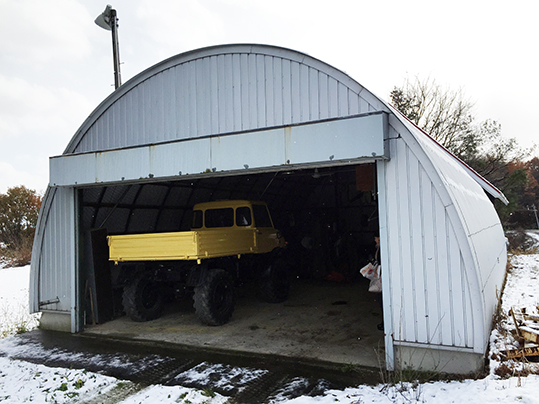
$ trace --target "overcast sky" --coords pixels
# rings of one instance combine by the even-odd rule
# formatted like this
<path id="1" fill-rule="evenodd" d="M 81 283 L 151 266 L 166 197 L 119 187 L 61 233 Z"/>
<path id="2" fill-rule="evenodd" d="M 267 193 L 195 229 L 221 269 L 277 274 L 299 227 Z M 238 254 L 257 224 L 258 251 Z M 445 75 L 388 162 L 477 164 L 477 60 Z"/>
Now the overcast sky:
<path id="1" fill-rule="evenodd" d="M 120 19 L 119 35 L 122 79 L 124 83 L 136 74 L 170 56 L 201 47 L 227 43 L 258 43 L 282 46 L 306 53 L 344 71 L 372 92 L 387 101 L 393 86 L 402 84 L 406 77 L 432 78 L 450 89 L 461 89 L 474 103 L 476 120 L 493 119 L 501 123 L 504 136 L 517 138 L 522 146 L 530 146 L 538 136 L 538 125 L 533 124 L 539 113 L 539 1 L 535 0 L 457 0 L 447 1 L 425 0 L 331 0 L 110 0 Z M 105 8 L 107 0 L 0 0 L 0 193 L 20 184 L 44 192 L 48 182 L 48 158 L 62 153 L 70 139 L 91 111 L 114 90 L 112 63 L 111 34 L 94 24 L 94 20 Z"/>

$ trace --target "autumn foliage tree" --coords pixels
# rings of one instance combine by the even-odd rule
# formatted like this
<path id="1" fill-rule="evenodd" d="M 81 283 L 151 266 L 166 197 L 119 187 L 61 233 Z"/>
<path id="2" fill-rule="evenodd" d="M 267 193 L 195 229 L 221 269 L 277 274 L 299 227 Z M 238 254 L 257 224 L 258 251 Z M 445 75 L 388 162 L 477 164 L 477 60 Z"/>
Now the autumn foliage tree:
<path id="1" fill-rule="evenodd" d="M 26 265 L 30 262 L 33 239 L 37 222 L 38 214 L 41 204 L 42 198 L 35 191 L 22 186 L 9 188 L 5 194 L 0 194 L 0 254 L 7 263 L 16 266 Z"/>

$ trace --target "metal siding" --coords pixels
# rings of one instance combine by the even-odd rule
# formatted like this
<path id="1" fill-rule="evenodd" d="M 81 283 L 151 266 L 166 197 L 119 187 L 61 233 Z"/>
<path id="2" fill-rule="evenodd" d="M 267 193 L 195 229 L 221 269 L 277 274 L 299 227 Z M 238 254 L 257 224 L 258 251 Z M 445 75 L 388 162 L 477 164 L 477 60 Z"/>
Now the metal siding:
<path id="1" fill-rule="evenodd" d="M 329 111 L 329 116 L 333 117 L 334 116 L 339 116 L 338 95 L 338 82 L 334 78 L 330 77 L 328 79 L 328 89 Z"/>
<path id="2" fill-rule="evenodd" d="M 413 286 L 413 301 L 414 315 L 413 319 L 415 325 L 414 336 L 416 340 L 429 340 L 425 330 L 424 293 L 423 268 L 424 263 L 423 259 L 424 253 L 423 249 L 424 225 L 422 218 L 421 201 L 422 197 L 421 180 L 422 169 L 417 158 L 408 152 L 408 175 L 410 179 L 409 206 L 410 211 L 409 220 L 415 222 L 410 224 L 412 245 L 411 254 L 412 267 L 417 270 L 411 270 L 411 279 Z"/>
<path id="3" fill-rule="evenodd" d="M 282 99 L 283 119 L 282 123 L 286 125 L 291 124 L 293 120 L 292 117 L 292 95 L 291 86 L 292 88 L 291 79 L 291 61 L 287 60 L 281 60 L 282 66 Z"/>
<path id="4" fill-rule="evenodd" d="M 99 183 L 118 183 L 126 181 L 138 181 L 142 178 L 151 178 L 155 180 L 167 180 L 189 174 L 199 174 L 214 171 L 269 169 L 267 167 L 280 167 L 287 170 L 290 165 L 310 165 L 315 164 L 332 165 L 384 158 L 387 120 L 384 112 L 347 118 L 286 127 L 180 141 L 100 152 L 58 156 L 50 159 L 50 185 L 55 186 L 81 186 Z"/>
<path id="5" fill-rule="evenodd" d="M 390 128 L 390 161 L 386 162 L 387 228 L 389 249 L 388 267 L 382 271 L 391 278 L 390 296 L 394 339 L 398 342 L 415 343 L 461 347 L 471 347 L 473 338 L 472 313 L 467 307 L 471 306 L 470 290 L 465 278 L 466 269 L 451 216 L 448 211 L 452 206 L 445 204 L 439 194 L 440 181 L 435 178 L 431 169 L 426 169 L 424 165 L 429 163 L 416 154 L 416 150 L 411 148 L 402 137 L 398 138 L 398 132 Z"/>
<path id="6" fill-rule="evenodd" d="M 437 318 L 439 318 L 440 307 L 438 281 L 438 274 L 439 266 L 436 252 L 437 236 L 436 209 L 441 203 L 432 183 L 424 172 L 422 178 L 422 215 L 423 226 L 424 232 L 423 236 L 424 248 L 424 262 L 423 266 L 424 278 L 424 293 L 426 324 L 425 328 L 426 336 L 422 336 L 427 340 L 434 344 L 440 344 L 441 340 L 438 330 Z"/>
<path id="7" fill-rule="evenodd" d="M 415 334 L 415 320 L 414 303 L 413 275 L 412 271 L 416 268 L 413 267 L 412 242 L 415 241 L 411 239 L 413 223 L 410 220 L 410 186 L 409 182 L 410 178 L 409 173 L 409 154 L 405 144 L 399 141 L 397 164 L 399 169 L 400 194 L 396 196 L 399 200 L 399 233 L 400 247 L 402 250 L 403 259 L 400 264 L 402 273 L 401 298 L 403 305 L 401 329 L 401 338 L 405 341 L 416 341 Z"/>
<path id="8" fill-rule="evenodd" d="M 260 54 L 256 56 L 256 69 L 257 75 L 256 75 L 257 111 L 258 121 L 257 128 L 268 127 L 267 105 L 272 101 L 268 96 L 266 84 L 266 71 L 265 56 Z"/>
<path id="9" fill-rule="evenodd" d="M 309 71 L 310 70 L 308 66 L 301 64 L 299 66 L 300 102 L 300 107 L 301 111 L 299 120 L 298 122 L 311 121 L 310 98 Z"/>
<path id="10" fill-rule="evenodd" d="M 402 338 L 397 334 L 400 330 L 401 316 L 404 307 L 401 298 L 402 293 L 401 288 L 403 276 L 402 268 L 400 265 L 402 254 L 400 238 L 401 233 L 400 229 L 398 196 L 400 195 L 400 184 L 398 173 L 400 172 L 395 168 L 393 164 L 386 163 L 386 176 L 384 183 L 386 194 L 386 219 L 387 227 L 388 253 L 387 260 L 388 264 L 387 268 L 382 268 L 382 279 L 387 278 L 391 279 L 389 291 L 384 291 L 384 293 L 389 292 L 391 295 L 389 300 L 391 301 L 390 313 L 392 320 L 390 326 L 395 339 L 399 340 Z M 395 157 L 392 160 L 394 164 L 398 145 L 394 131 L 390 131 L 389 138 L 394 140 L 389 140 L 390 155 Z M 387 299 L 384 298 L 384 305 Z"/>
<path id="11" fill-rule="evenodd" d="M 316 120 L 320 119 L 319 116 L 319 102 L 318 79 L 318 71 L 311 68 L 309 68 L 307 73 L 308 77 L 307 79 L 308 81 L 307 85 L 309 93 L 308 101 L 309 103 L 309 120 Z"/>
<path id="12" fill-rule="evenodd" d="M 466 274 L 466 268 L 463 257 L 461 267 L 463 268 L 462 285 L 462 292 L 463 296 L 465 317 L 466 343 L 466 347 L 474 347 L 475 330 L 473 312 L 471 296 L 470 289 L 470 284 L 467 279 Z"/>
<path id="13" fill-rule="evenodd" d="M 388 212 L 390 201 L 388 195 L 392 188 L 385 186 L 391 177 L 388 173 L 386 161 L 376 161 L 376 173 L 377 177 L 376 182 L 378 189 L 378 207 L 380 238 L 380 263 L 383 270 L 382 275 L 382 290 L 383 322 L 385 325 L 385 335 L 384 339 L 385 355 L 385 365 L 386 369 L 391 371 L 395 369 L 394 353 L 394 330 L 393 325 L 395 303 L 393 301 L 393 276 L 395 267 L 390 264 L 391 255 L 389 251 L 390 242 L 389 237 L 393 229 L 388 222 L 389 216 Z M 387 150 L 392 147 L 392 140 L 393 128 L 389 127 Z"/>
<path id="14" fill-rule="evenodd" d="M 418 340 L 422 340 L 431 341 L 431 328 L 429 319 L 431 315 L 430 309 L 431 301 L 434 298 L 430 295 L 431 289 L 429 282 L 429 274 L 434 270 L 433 263 L 433 243 L 434 237 L 432 223 L 432 185 L 422 167 L 418 165 L 418 201 L 417 208 L 419 212 L 421 231 L 421 254 L 417 257 L 422 261 L 419 267 L 423 270 L 418 270 L 416 274 L 418 295 L 417 297 L 418 317 L 420 320 L 418 327 Z"/>
<path id="15" fill-rule="evenodd" d="M 299 63 L 295 62 L 290 62 L 290 87 L 291 109 L 291 123 L 301 122 L 301 113 L 302 95 L 300 89 L 300 67 Z"/>
<path id="16" fill-rule="evenodd" d="M 164 140 L 185 139 L 213 134 L 285 125 L 372 111 L 387 110 L 386 106 L 347 75 L 322 62 L 300 53 L 285 49 L 260 45 L 225 45 L 182 54 L 154 66 L 123 85 L 98 107 L 83 124 L 66 149 L 66 153 L 96 151 L 158 142 Z"/>
<path id="17" fill-rule="evenodd" d="M 370 105 L 365 99 L 361 98 L 360 99 L 360 113 L 365 113 L 369 111 L 370 109 Z"/>
<path id="18" fill-rule="evenodd" d="M 89 129 L 77 147 L 76 152 L 84 152 L 198 137 L 214 134 L 292 124 L 333 117 L 346 116 L 371 109 L 369 103 L 344 84 L 324 72 L 296 61 L 283 59 L 271 55 L 244 54 L 220 55 L 192 60 L 153 75 L 140 83 L 109 107 Z"/>
<path id="19" fill-rule="evenodd" d="M 233 85 L 232 94 L 234 102 L 230 106 L 233 110 L 229 112 L 234 116 L 234 123 L 233 130 L 238 131 L 242 130 L 242 104 L 241 71 L 241 54 L 232 54 L 231 57 L 232 58 L 231 65 L 232 81 Z"/>
<path id="20" fill-rule="evenodd" d="M 186 113 L 187 109 L 186 105 L 189 101 L 188 97 L 186 93 L 186 83 L 185 79 L 187 74 L 187 69 L 174 69 L 174 83 L 177 100 L 177 107 L 175 112 L 177 116 L 176 119 L 177 126 L 176 129 L 176 137 L 180 137 L 180 133 L 187 133 L 189 125 L 189 118 Z"/>
<path id="21" fill-rule="evenodd" d="M 326 119 L 330 116 L 329 107 L 328 84 L 328 76 L 319 71 L 319 119 Z"/>
<path id="22" fill-rule="evenodd" d="M 356 93 L 355 95 L 350 89 L 347 89 L 348 100 L 349 108 L 349 114 L 353 115 L 358 114 L 360 113 L 359 106 L 359 98 Z"/>
<path id="23" fill-rule="evenodd" d="M 441 182 L 452 202 L 448 206 L 447 211 L 453 224 L 463 261 L 466 265 L 465 272 L 466 281 L 470 290 L 470 308 L 467 312 L 468 317 L 459 324 L 467 329 L 469 334 L 473 334 L 473 347 L 476 353 L 484 353 L 487 345 L 492 319 L 497 302 L 497 293 L 501 288 L 504 277 L 507 257 L 505 239 L 502 227 L 494 207 L 479 184 L 446 151 L 426 137 L 420 134 L 416 134 L 417 129 L 412 127 L 410 132 L 421 143 L 421 147 L 428 156 L 429 160 L 434 162 Z M 471 328 L 469 319 L 470 315 L 474 320 Z M 461 298 L 462 306 L 469 299 Z M 468 342 L 469 335 L 461 339 Z"/>
<path id="24" fill-rule="evenodd" d="M 446 282 L 442 285 L 442 289 L 446 292 L 448 298 L 443 307 L 445 310 L 443 316 L 447 319 L 448 327 L 444 337 L 444 341 L 445 345 L 455 345 L 455 316 L 457 315 L 456 310 L 461 310 L 462 308 L 456 305 L 455 298 L 457 294 L 452 292 L 456 292 L 453 288 L 453 279 L 458 273 L 452 269 L 457 266 L 456 260 L 460 265 L 460 258 L 458 255 L 458 249 L 456 238 L 452 228 L 448 226 L 446 227 L 447 235 L 447 240 L 446 244 L 447 254 L 447 265 L 448 269 L 446 272 Z M 446 223 L 450 223 L 449 217 Z M 455 245 L 457 250 L 455 255 Z"/>
<path id="25" fill-rule="evenodd" d="M 450 274 L 450 282 L 449 286 L 451 293 L 451 303 L 452 335 L 452 345 L 457 346 L 466 346 L 466 339 L 464 334 L 466 331 L 465 326 L 466 322 L 464 317 L 466 313 L 465 314 L 464 302 L 462 298 L 462 284 L 461 279 L 463 270 L 462 265 L 463 261 L 460 250 L 456 237 L 455 236 L 450 239 L 449 253 L 451 269 Z"/>
<path id="26" fill-rule="evenodd" d="M 137 122 L 137 116 L 130 117 L 131 112 L 135 107 L 136 103 L 133 99 L 135 92 L 131 92 L 122 97 L 123 102 L 125 106 L 124 125 L 122 137 L 119 141 L 128 143 L 128 137 L 133 137 L 135 132 L 139 126 Z"/>
<path id="27" fill-rule="evenodd" d="M 338 105 L 339 115 L 337 116 L 348 116 L 350 113 L 349 109 L 348 88 L 340 82 L 338 85 Z"/>
<path id="28" fill-rule="evenodd" d="M 220 133 L 219 124 L 219 96 L 218 77 L 217 56 L 209 57 L 209 63 L 207 63 L 205 74 L 209 77 L 209 81 L 207 84 L 207 88 L 209 100 L 209 124 L 208 129 L 210 133 Z"/>
<path id="29" fill-rule="evenodd" d="M 175 88 L 174 83 L 167 82 L 163 79 L 163 103 L 164 101 L 163 110 L 163 139 L 165 140 L 174 139 L 176 136 L 176 128 L 177 124 L 176 122 L 177 114 L 175 113 L 176 109 L 175 100 L 176 102 Z M 175 74 L 172 72 L 170 73 L 173 75 Z"/>
<path id="30" fill-rule="evenodd" d="M 219 95 L 220 97 L 220 108 L 219 123 L 221 132 L 231 132 L 235 130 L 235 113 L 234 115 L 236 92 L 234 81 L 233 60 L 233 55 L 222 55 L 218 58 L 221 61 L 219 70 L 221 75 L 219 82 L 225 84 L 225 90 L 221 90 Z"/>
<path id="31" fill-rule="evenodd" d="M 273 119 L 270 125 L 277 125 L 278 122 L 284 122 L 283 117 L 283 87 L 282 64 L 282 59 L 274 57 L 272 57 L 272 70 L 273 74 L 272 81 L 272 90 L 274 94 L 273 99 L 273 112 L 274 110 Z"/>
<path id="32" fill-rule="evenodd" d="M 38 281 L 39 287 L 39 301 L 51 300 L 59 297 L 60 303 L 45 306 L 44 309 L 51 311 L 69 312 L 71 308 L 71 273 L 74 260 L 74 252 L 71 247 L 72 241 L 75 239 L 73 217 L 72 213 L 74 209 L 73 198 L 73 190 L 69 188 L 60 188 L 55 190 L 50 210 L 46 213 L 46 225 L 42 240 L 39 258 Z"/>
<path id="33" fill-rule="evenodd" d="M 197 136 L 197 125 L 196 127 L 197 119 L 198 105 L 196 102 L 196 94 L 197 90 L 196 85 L 196 72 L 195 67 L 196 61 L 192 61 L 186 64 L 185 71 L 184 82 L 186 86 L 184 93 L 186 98 L 186 102 L 184 105 L 185 110 L 184 110 L 187 122 L 187 127 L 185 132 L 180 134 L 181 138 L 189 134 L 193 134 L 193 138 Z"/>
<path id="34" fill-rule="evenodd" d="M 437 204 L 435 212 L 436 216 L 437 233 L 436 240 L 437 241 L 436 248 L 437 272 L 436 287 L 438 294 L 438 314 L 433 320 L 438 329 L 440 344 L 445 345 L 450 345 L 450 338 L 451 328 L 450 330 L 451 320 L 448 315 L 447 310 L 451 298 L 447 287 L 448 283 L 448 272 L 450 269 L 447 264 L 447 255 L 448 235 L 449 231 L 447 222 L 448 218 L 443 204 Z"/>

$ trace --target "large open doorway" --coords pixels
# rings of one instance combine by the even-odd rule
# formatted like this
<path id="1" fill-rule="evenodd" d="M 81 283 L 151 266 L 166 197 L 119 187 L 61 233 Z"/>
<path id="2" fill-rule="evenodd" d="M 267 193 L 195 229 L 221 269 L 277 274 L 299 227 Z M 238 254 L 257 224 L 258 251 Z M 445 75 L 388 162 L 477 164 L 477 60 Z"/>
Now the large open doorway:
<path id="1" fill-rule="evenodd" d="M 213 175 L 192 180 L 85 188 L 80 190 L 82 261 L 81 279 L 84 286 L 84 323 L 88 333 L 223 349 L 254 353 L 302 357 L 334 362 L 378 366 L 383 355 L 383 333 L 376 327 L 382 320 L 380 295 L 368 293 L 368 281 L 358 272 L 375 254 L 374 236 L 379 232 L 375 164 L 363 164 L 234 175 Z M 121 291 L 114 288 L 114 267 L 102 271 L 97 268 L 104 263 L 102 250 L 107 246 L 95 240 L 107 234 L 122 234 L 189 230 L 191 223 L 191 208 L 195 203 L 225 199 L 263 200 L 268 203 L 276 226 L 283 234 L 288 243 L 287 254 L 293 261 L 293 280 L 291 296 L 286 302 L 271 304 L 261 302 L 253 289 L 246 285 L 238 285 L 236 309 L 230 322 L 220 327 L 207 327 L 197 322 L 190 299 L 180 299 L 170 303 L 162 318 L 146 323 L 136 323 L 122 315 Z M 103 306 L 114 310 L 103 312 Z"/>

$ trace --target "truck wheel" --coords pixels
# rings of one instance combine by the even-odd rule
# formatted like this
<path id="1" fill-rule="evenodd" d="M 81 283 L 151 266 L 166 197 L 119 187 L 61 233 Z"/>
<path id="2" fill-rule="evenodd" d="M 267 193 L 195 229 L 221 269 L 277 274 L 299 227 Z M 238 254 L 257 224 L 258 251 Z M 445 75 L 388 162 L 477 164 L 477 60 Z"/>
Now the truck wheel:
<path id="1" fill-rule="evenodd" d="M 147 274 L 141 273 L 136 276 L 129 284 L 124 287 L 123 294 L 123 303 L 124 309 L 129 317 L 134 321 L 141 322 L 152 320 L 161 316 L 164 307 L 163 298 L 160 288 L 157 283 L 153 281 Z"/>
<path id="2" fill-rule="evenodd" d="M 288 271 L 283 259 L 278 259 L 273 262 L 267 267 L 265 269 L 261 275 L 260 280 L 260 290 L 263 300 L 270 303 L 279 303 L 287 300 L 289 296 L 290 286 L 290 280 Z"/>
<path id="3" fill-rule="evenodd" d="M 197 315 L 201 322 L 208 325 L 215 326 L 222 325 L 228 322 L 234 310 L 234 299 L 233 280 L 229 273 L 221 269 L 213 269 L 208 272 L 203 283 L 194 289 L 194 307 Z"/>

